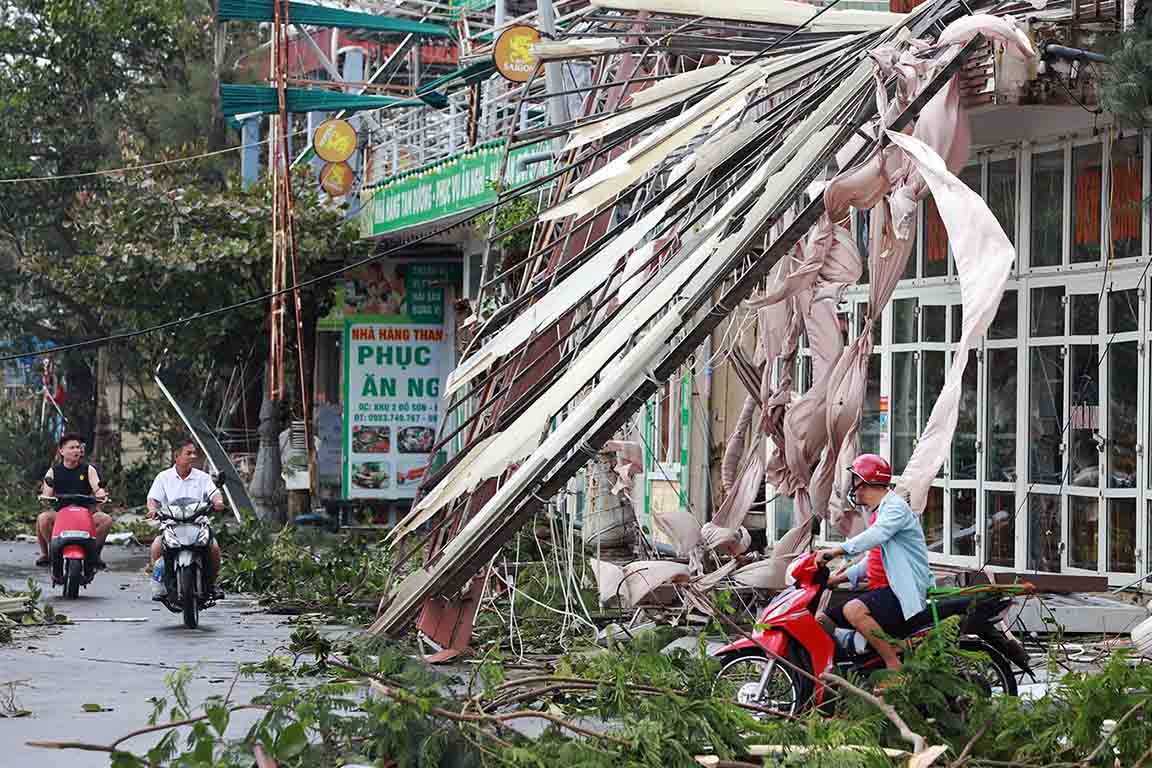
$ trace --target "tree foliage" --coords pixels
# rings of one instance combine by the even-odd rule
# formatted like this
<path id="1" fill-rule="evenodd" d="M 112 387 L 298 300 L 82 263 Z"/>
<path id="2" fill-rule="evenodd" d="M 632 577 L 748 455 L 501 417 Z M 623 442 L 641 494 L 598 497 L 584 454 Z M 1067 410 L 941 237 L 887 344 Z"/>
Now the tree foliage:
<path id="1" fill-rule="evenodd" d="M 1139 127 L 1147 126 L 1152 115 L 1152 16 L 1144 19 L 1115 38 L 1109 51 L 1109 64 L 1101 69 L 1099 93 L 1100 104 L 1103 109 L 1114 114 L 1122 122 Z"/>

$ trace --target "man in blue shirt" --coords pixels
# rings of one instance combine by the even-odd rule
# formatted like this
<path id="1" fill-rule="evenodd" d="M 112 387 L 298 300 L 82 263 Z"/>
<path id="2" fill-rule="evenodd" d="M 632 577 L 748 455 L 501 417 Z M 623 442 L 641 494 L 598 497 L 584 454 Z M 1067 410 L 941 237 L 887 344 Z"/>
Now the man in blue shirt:
<path id="1" fill-rule="evenodd" d="M 868 552 L 866 557 L 847 569 L 830 577 L 829 587 L 848 581 L 855 589 L 863 579 L 868 582 L 868 590 L 838 609 L 830 609 L 816 617 L 829 632 L 835 626 L 855 628 L 875 648 L 889 669 L 899 669 L 901 664 L 896 647 L 884 639 L 884 635 L 896 637 L 901 636 L 906 620 L 927 608 L 927 591 L 934 583 L 928 564 L 928 550 L 920 521 L 903 498 L 890 490 L 892 479 L 891 467 L 885 459 L 875 454 L 862 454 L 851 465 L 852 485 L 847 498 L 853 503 L 873 510 L 869 528 L 837 547 L 817 552 L 818 562 L 823 563 L 844 555 L 853 556 Z"/>

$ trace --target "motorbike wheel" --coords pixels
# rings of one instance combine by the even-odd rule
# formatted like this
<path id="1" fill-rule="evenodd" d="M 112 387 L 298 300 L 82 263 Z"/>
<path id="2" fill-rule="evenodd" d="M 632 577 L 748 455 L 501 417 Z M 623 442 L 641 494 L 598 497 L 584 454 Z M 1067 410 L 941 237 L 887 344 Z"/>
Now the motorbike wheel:
<path id="1" fill-rule="evenodd" d="M 759 708 L 749 713 L 759 720 L 770 720 L 775 712 L 787 716 L 799 714 L 808 703 L 812 693 L 812 685 L 809 680 L 778 660 L 769 658 L 759 650 L 750 649 L 721 659 L 723 665 L 714 683 L 713 690 L 714 695 L 732 697 L 740 704 Z M 790 663 L 803 669 L 808 668 L 790 648 L 787 659 Z"/>
<path id="2" fill-rule="evenodd" d="M 80 586 L 83 579 L 83 570 L 84 562 L 79 559 L 69 558 L 64 560 L 64 566 L 63 597 L 66 599 L 74 599 L 78 598 Z"/>
<path id="3" fill-rule="evenodd" d="M 196 589 L 198 572 L 195 565 L 183 568 L 178 571 L 179 593 L 181 598 L 184 626 L 190 629 L 194 629 L 198 627 L 199 602 Z"/>
<path id="4" fill-rule="evenodd" d="M 960 662 L 961 674 L 971 682 L 977 685 L 981 693 L 986 696 L 1005 695 L 1014 697 L 1018 695 L 1018 686 L 1016 677 L 1009 663 L 1001 653 L 982 640 L 971 638 L 961 638 L 960 648 L 965 651 L 973 651 L 981 653 L 985 657 L 978 660 L 965 658 Z"/>

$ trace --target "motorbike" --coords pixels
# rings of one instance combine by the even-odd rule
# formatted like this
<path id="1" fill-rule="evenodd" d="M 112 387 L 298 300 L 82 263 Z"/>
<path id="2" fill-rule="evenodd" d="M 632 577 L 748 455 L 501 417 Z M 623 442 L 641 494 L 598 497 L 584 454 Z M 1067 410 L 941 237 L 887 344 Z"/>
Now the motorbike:
<path id="1" fill-rule="evenodd" d="M 166 595 L 160 600 L 172 613 L 182 613 L 184 625 L 193 630 L 199 625 L 199 612 L 215 604 L 217 596 L 208 586 L 214 582 L 210 551 L 213 536 L 210 519 L 213 504 L 207 499 L 180 498 L 157 510 L 156 517 L 160 527 L 163 574 Z"/>
<path id="2" fill-rule="evenodd" d="M 52 504 L 57 510 L 49 547 L 50 568 L 53 586 L 63 585 L 63 599 L 77 599 L 81 587 L 86 587 L 94 578 L 99 561 L 99 548 L 91 508 L 108 501 L 91 495 L 77 494 L 61 494 L 56 496 L 39 496 L 40 500 Z"/>
<path id="3" fill-rule="evenodd" d="M 722 665 L 715 684 L 734 687 L 737 701 L 769 714 L 795 715 L 824 703 L 825 687 L 819 682 L 822 672 L 833 672 L 843 677 L 865 679 L 885 667 L 882 659 L 861 634 L 852 629 L 837 630 L 835 639 L 816 621 L 816 613 L 828 588 L 829 569 L 818 561 L 814 552 L 794 560 L 785 573 L 790 587 L 777 595 L 762 612 L 754 632 L 712 653 Z M 962 616 L 959 643 L 961 650 L 982 652 L 987 664 L 964 657 L 961 673 L 988 695 L 1018 695 L 1017 677 L 1012 666 L 1031 676 L 1028 653 L 1002 622 L 1021 586 L 981 587 L 977 593 L 931 599 L 928 609 L 907 620 L 897 637 L 913 645 L 933 628 L 936 622 L 952 616 Z"/>

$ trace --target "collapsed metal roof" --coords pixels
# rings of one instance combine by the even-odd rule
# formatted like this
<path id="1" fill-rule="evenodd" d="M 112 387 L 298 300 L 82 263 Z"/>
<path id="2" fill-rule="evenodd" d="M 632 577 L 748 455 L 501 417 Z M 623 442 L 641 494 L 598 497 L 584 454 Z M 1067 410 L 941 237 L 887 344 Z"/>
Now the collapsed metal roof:
<path id="1" fill-rule="evenodd" d="M 464 449 L 426 481 L 420 501 L 392 534 L 402 560 L 422 548 L 426 561 L 384 598 L 376 631 L 400 632 L 424 605 L 422 628 L 444 644 L 461 642 L 455 625 L 470 625 L 475 612 L 475 577 L 510 537 L 597 452 L 735 308 L 753 296 L 775 347 L 765 348 L 750 379 L 790 353 L 805 323 L 816 334 L 835 307 L 813 299 L 835 297 L 860 277 L 860 259 L 842 221 L 849 208 L 872 209 L 872 317 L 886 304 L 907 256 L 906 206 L 929 194 L 952 195 L 957 217 L 984 203 L 966 198 L 945 167 L 967 152 L 954 75 L 988 35 L 1011 55 L 1034 56 L 1028 40 L 1006 19 L 972 13 L 963 0 L 939 0 L 903 15 L 819 9 L 783 1 L 726 3 L 723 19 L 703 3 L 686 0 L 603 0 L 540 50 L 546 57 L 591 59 L 590 80 L 578 89 L 579 118 L 511 137 L 508 150 L 550 138 L 566 138 L 552 173 L 503 197 L 505 205 L 543 190 L 542 212 L 533 221 L 533 248 L 515 264 L 486 259 L 482 303 L 496 306 L 482 321 L 448 387 L 451 418 L 441 440 L 463 439 Z M 761 409 L 754 445 L 739 441 L 739 476 L 711 531 L 737 529 L 747 508 L 739 492 L 771 475 L 775 484 L 802 499 L 793 531 L 777 546 L 783 555 L 808 541 L 807 515 L 833 508 L 848 528 L 857 521 L 836 505 L 838 460 L 853 449 L 855 373 L 871 349 L 863 337 L 849 345 L 829 339 L 815 357 L 826 385 L 798 401 L 764 384 L 748 413 Z M 964 338 L 978 338 L 997 303 L 1014 252 L 989 212 L 989 226 L 959 245 L 973 256 L 958 259 L 965 298 Z M 928 450 L 912 458 L 904 490 L 915 500 L 939 465 Z M 951 437 L 946 388 L 925 434 L 928 448 Z M 716 538 L 693 521 L 665 519 L 666 528 L 685 531 L 681 545 L 691 551 Z M 920 127 L 948 136 L 921 135 L 910 128 L 931 101 L 933 113 Z M 683 576 L 702 578 L 689 564 Z M 492 231 L 490 243 L 509 233 Z"/>

